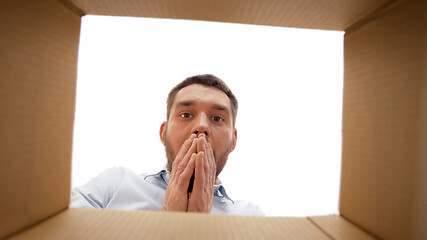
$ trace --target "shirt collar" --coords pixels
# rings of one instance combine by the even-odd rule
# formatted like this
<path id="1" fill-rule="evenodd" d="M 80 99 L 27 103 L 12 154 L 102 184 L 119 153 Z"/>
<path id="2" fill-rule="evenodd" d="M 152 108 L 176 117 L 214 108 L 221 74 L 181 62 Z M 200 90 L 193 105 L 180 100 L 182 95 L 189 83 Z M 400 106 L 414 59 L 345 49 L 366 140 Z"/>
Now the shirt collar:
<path id="1" fill-rule="evenodd" d="M 170 172 L 165 169 L 164 169 L 162 170 L 156 174 L 147 175 L 145 178 L 145 179 L 148 177 L 153 177 L 165 183 L 167 187 L 170 179 Z M 214 185 L 214 196 L 220 197 L 224 197 L 234 203 L 234 201 L 228 196 L 224 187 L 222 184 L 217 184 L 219 185 Z"/>

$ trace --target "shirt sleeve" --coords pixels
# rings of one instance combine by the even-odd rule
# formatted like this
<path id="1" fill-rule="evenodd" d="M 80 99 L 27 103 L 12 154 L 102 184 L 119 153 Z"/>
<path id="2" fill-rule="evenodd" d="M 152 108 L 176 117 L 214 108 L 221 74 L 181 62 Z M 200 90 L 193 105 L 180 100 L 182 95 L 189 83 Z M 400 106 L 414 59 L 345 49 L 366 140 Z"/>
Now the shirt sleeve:
<path id="1" fill-rule="evenodd" d="M 111 168 L 106 170 L 97 176 L 93 178 L 87 183 L 81 186 L 74 188 L 71 193 L 71 199 L 69 207 L 72 208 L 105 208 L 119 187 L 124 175 L 124 168 Z"/>

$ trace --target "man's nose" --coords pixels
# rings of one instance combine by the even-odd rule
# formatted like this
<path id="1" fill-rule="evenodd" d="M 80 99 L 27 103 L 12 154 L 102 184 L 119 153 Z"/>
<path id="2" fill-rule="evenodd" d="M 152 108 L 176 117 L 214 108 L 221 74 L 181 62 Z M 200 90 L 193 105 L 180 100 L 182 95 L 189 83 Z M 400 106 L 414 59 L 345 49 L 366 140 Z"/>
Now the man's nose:
<path id="1" fill-rule="evenodd" d="M 210 132 L 209 124 L 209 120 L 206 114 L 200 114 L 196 119 L 195 123 L 193 127 L 192 132 L 198 135 L 199 134 L 204 133 L 207 137 Z"/>
<path id="2" fill-rule="evenodd" d="M 193 132 L 197 135 L 200 133 L 197 131 Z M 202 132 L 206 135 L 208 134 L 206 131 Z"/>

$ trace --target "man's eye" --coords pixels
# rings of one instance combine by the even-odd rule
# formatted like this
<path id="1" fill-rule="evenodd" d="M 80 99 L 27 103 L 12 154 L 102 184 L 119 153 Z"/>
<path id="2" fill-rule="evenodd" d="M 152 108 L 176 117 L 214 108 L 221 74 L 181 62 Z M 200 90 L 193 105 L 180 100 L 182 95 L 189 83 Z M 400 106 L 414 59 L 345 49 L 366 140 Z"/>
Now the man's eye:
<path id="1" fill-rule="evenodd" d="M 191 116 L 191 114 L 189 113 L 184 113 L 180 114 L 181 117 L 186 118 L 190 118 Z"/>
<path id="2" fill-rule="evenodd" d="M 218 116 L 215 116 L 211 118 L 216 122 L 220 122 L 224 121 L 224 119 Z"/>

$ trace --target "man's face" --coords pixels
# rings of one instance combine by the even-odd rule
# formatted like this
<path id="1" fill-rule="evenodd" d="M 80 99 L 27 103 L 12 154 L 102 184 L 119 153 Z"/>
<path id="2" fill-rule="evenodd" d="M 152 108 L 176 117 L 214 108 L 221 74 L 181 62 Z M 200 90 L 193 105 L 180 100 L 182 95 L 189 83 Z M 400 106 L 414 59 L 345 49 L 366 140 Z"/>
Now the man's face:
<path id="1" fill-rule="evenodd" d="M 229 153 L 234 150 L 237 138 L 237 132 L 233 125 L 233 119 L 230 101 L 226 94 L 217 88 L 198 84 L 193 84 L 183 88 L 177 93 L 173 104 L 171 108 L 168 122 L 163 122 L 160 131 L 160 136 L 166 150 L 168 161 L 168 167 L 169 171 L 175 157 L 184 141 L 189 138 L 191 134 L 196 132 L 200 133 L 207 132 L 206 140 L 211 144 L 214 154 L 217 170 L 217 177 L 222 170 L 227 160 Z"/>

